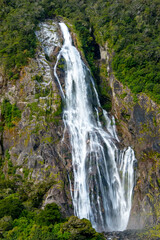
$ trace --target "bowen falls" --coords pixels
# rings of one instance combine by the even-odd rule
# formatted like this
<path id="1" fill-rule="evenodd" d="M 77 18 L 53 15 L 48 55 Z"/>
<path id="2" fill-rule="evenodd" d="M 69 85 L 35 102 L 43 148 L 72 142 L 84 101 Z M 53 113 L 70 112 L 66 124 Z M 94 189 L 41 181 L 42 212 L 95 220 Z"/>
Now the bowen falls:
<path id="1" fill-rule="evenodd" d="M 129 147 L 124 149 L 118 149 L 119 140 L 116 131 L 114 117 L 109 118 L 107 112 L 102 109 L 91 73 L 82 60 L 78 50 L 72 44 L 72 40 L 68 28 L 63 22 L 59 24 L 63 35 L 64 41 L 63 45 L 57 57 L 57 61 L 54 68 L 54 75 L 59 87 L 60 92 L 64 103 L 63 118 L 65 129 L 69 130 L 72 158 L 72 162 L 74 177 L 73 183 L 70 183 L 70 187 L 74 210 L 74 214 L 80 218 L 86 218 L 90 220 L 94 228 L 98 231 L 121 231 L 126 229 L 129 220 L 134 182 L 134 164 L 135 158 L 133 150 Z M 65 79 L 65 86 L 63 91 L 61 84 L 56 72 L 57 63 L 62 57 L 64 59 Z M 42 23 L 42 31 L 45 33 L 47 29 Z M 50 33 L 50 39 L 54 39 L 54 34 Z M 39 38 L 40 41 L 44 43 L 44 39 Z M 100 118 L 104 120 L 102 124 Z"/>
<path id="2" fill-rule="evenodd" d="M 77 19 L 73 22 L 67 18 L 61 18 L 56 11 L 54 16 L 47 8 L 45 17 L 39 18 L 40 5 L 35 0 L 33 4 L 36 17 L 34 25 L 26 23 L 24 31 L 32 31 L 33 35 L 25 35 L 30 44 L 26 47 L 24 33 L 13 30 L 11 36 L 15 40 L 14 49 L 18 46 L 19 36 L 23 37 L 21 50 L 17 50 L 18 55 L 6 58 L 14 50 L 10 47 L 9 34 L 5 40 L 8 44 L 2 44 L 3 52 L 0 48 L 0 56 L 3 64 L 0 63 L 0 186 L 0 238 L 8 240 L 78 240 L 103 240 L 118 239 L 135 240 L 150 239 L 149 237 L 159 236 L 159 223 L 160 209 L 159 205 L 160 173 L 159 167 L 160 149 L 160 109 L 158 103 L 153 101 L 147 91 L 139 92 L 140 86 L 133 86 L 139 94 L 132 93 L 132 84 L 137 73 L 134 67 L 130 73 L 128 69 L 130 65 L 135 64 L 129 52 L 126 53 L 127 60 L 119 58 L 121 49 L 128 42 L 121 39 L 118 47 L 112 48 L 107 31 L 111 31 L 111 34 L 118 34 L 118 28 L 112 29 L 112 24 L 105 22 L 109 28 L 106 32 L 103 42 L 100 35 L 105 29 L 99 28 L 94 23 L 93 10 L 100 11 L 94 2 L 94 8 L 88 3 L 86 9 L 88 16 L 84 22 Z M 13 10 L 14 6 L 9 7 L 2 15 L 11 9 L 11 14 L 16 14 Z M 64 1 L 63 5 L 74 3 L 74 1 Z M 19 61 L 26 57 L 27 60 L 20 65 Z M 124 82 L 129 79 L 131 88 Z M 152 84 L 147 86 L 150 90 L 154 89 Z M 8 61 L 7 66 L 8 70 L 4 67 L 6 61 Z M 12 65 L 12 61 L 17 61 L 16 65 Z M 2 1 L 5 6 L 9 1 Z M 22 8 L 17 0 L 18 8 Z M 50 3 L 42 3 L 43 7 Z M 2 35 L 6 35 L 6 27 Z M 82 1 L 75 3 L 83 5 Z M 56 5 L 49 5 L 53 9 Z M 82 14 L 76 18 L 83 18 Z M 33 6 L 30 1 L 28 6 Z M 58 0 L 55 4 L 61 4 Z M 128 25 L 130 20 L 126 20 Z M 116 38 L 111 39 L 116 42 Z M 145 75 L 139 70 L 140 74 Z M 131 78 L 128 77 L 131 72 Z"/>

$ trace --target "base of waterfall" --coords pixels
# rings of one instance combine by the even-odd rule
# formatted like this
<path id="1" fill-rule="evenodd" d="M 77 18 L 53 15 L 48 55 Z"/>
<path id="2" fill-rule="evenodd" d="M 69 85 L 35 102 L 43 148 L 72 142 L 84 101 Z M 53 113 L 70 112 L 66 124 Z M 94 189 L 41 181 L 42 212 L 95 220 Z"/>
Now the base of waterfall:
<path id="1" fill-rule="evenodd" d="M 136 229 L 127 229 L 129 230 L 121 231 L 117 231 L 104 233 L 104 235 L 106 239 L 107 240 L 116 240 L 114 239 L 119 240 L 139 240 L 144 239 L 142 235 L 141 237 L 142 234 L 143 236 L 144 230 Z"/>

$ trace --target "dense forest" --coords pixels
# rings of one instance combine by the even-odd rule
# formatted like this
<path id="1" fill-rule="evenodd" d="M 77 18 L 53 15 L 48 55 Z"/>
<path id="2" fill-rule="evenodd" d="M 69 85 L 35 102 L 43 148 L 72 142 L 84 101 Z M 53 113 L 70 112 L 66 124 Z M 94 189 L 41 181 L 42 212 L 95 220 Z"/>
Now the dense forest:
<path id="1" fill-rule="evenodd" d="M 61 214 L 59 207 L 54 203 L 46 205 L 43 210 L 36 208 L 28 210 L 28 206 L 27 209 L 22 202 L 18 197 L 10 195 L 10 196 L 0 201 L 0 234 L 1 232 L 0 238 L 11 240 L 23 239 L 34 240 L 73 240 L 77 239 L 81 240 L 85 239 L 92 240 L 104 240 L 103 235 L 96 232 L 92 227 L 90 222 L 86 219 L 81 220 L 73 216 L 68 219 L 64 219 Z"/>
<path id="2" fill-rule="evenodd" d="M 128 0 L 108 1 L 101 0 L 95 1 L 76 1 L 72 0 L 66 1 L 61 0 L 57 1 L 46 0 L 28 1 L 23 0 L 19 1 L 9 1 L 1 0 L 0 5 L 0 39 L 1 43 L 0 50 L 0 57 L 9 79 L 14 79 L 18 78 L 18 74 L 21 67 L 26 64 L 29 59 L 34 56 L 37 43 L 34 32 L 38 23 L 46 18 L 52 18 L 59 15 L 67 18 L 73 25 L 79 37 L 82 48 L 86 58 L 90 65 L 91 69 L 96 77 L 98 74 L 94 62 L 98 58 L 97 47 L 96 43 L 103 45 L 107 41 L 114 54 L 112 65 L 116 77 L 124 84 L 128 86 L 136 94 L 141 92 L 145 92 L 154 100 L 159 103 L 160 101 L 160 49 L 160 2 L 157 0 L 138 0 L 132 1 Z"/>
<path id="3" fill-rule="evenodd" d="M 0 0 L 0 67 L 5 73 L 6 77 L 9 81 L 13 81 L 19 78 L 20 70 L 34 57 L 38 43 L 35 34 L 38 24 L 42 21 L 56 17 L 62 17 L 71 23 L 78 37 L 79 45 L 89 65 L 93 75 L 98 81 L 99 75 L 99 69 L 96 63 L 99 57 L 98 45 L 103 45 L 107 42 L 113 57 L 112 66 L 115 75 L 117 79 L 130 88 L 134 95 L 143 92 L 152 98 L 155 102 L 160 103 L 160 0 L 82 0 L 82 1 L 70 0 Z M 46 186 L 42 184 L 37 187 L 33 187 L 27 180 L 28 173 L 26 168 L 25 176 L 25 180 L 14 176 L 16 169 L 10 160 L 10 156 L 7 150 L 4 158 L 0 160 L 0 187 L 1 191 L 0 198 L 0 238 L 9 239 L 41 239 L 51 240 L 52 239 L 88 239 L 97 240 L 103 239 L 102 235 L 95 232 L 88 220 L 79 220 L 75 217 L 65 219 L 62 215 L 58 206 L 55 204 L 47 205 L 42 211 L 41 207 L 44 194 L 51 185 Z M 1 113 L 4 122 L 3 125 L 10 127 L 14 125 L 14 120 L 20 118 L 21 114 L 20 110 L 14 105 L 5 100 L 2 105 Z M 8 162 L 7 180 L 2 169 L 3 164 L 6 159 Z M 155 229 L 155 234 L 159 235 L 159 224 Z"/>

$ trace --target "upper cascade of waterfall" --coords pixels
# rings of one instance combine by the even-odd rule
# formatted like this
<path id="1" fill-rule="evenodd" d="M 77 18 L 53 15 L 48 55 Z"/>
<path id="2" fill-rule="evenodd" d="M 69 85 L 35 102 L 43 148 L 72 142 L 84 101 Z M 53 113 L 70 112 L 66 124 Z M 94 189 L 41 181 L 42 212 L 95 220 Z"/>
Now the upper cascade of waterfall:
<path id="1" fill-rule="evenodd" d="M 60 87 L 65 103 L 65 107 L 63 113 L 63 118 L 65 125 L 69 130 L 72 149 L 72 161 L 74 176 L 74 190 L 72 194 L 75 215 L 81 218 L 86 218 L 90 220 L 94 228 L 98 231 L 107 231 L 122 230 L 126 229 L 128 223 L 131 207 L 131 202 L 134 183 L 134 169 L 133 167 L 135 158 L 134 153 L 131 147 L 126 148 L 122 150 L 118 149 L 117 144 L 119 141 L 116 131 L 114 117 L 110 119 L 107 112 L 101 108 L 97 92 L 90 72 L 83 62 L 77 49 L 73 46 L 71 37 L 67 27 L 64 23 L 59 23 L 64 39 L 64 43 L 57 58 L 57 62 L 54 69 L 54 73 Z M 65 60 L 65 94 L 63 91 L 58 77 L 56 71 L 57 64 L 62 56 Z M 104 120 L 105 124 L 101 123 L 100 118 Z M 101 115 L 99 112 L 101 109 Z"/>
<path id="2" fill-rule="evenodd" d="M 64 45 L 62 46 L 72 46 L 72 39 L 70 34 L 65 24 L 61 23 L 60 24 L 62 32 L 65 32 Z"/>

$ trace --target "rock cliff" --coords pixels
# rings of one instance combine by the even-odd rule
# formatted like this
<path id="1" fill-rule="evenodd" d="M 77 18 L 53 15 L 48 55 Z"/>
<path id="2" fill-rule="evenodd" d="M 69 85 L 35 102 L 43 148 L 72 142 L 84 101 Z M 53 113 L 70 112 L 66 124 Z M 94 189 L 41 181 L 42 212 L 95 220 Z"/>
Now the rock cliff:
<path id="1" fill-rule="evenodd" d="M 39 45 L 37 50 L 35 59 L 30 59 L 29 65 L 23 68 L 20 73 L 20 79 L 16 80 L 6 80 L 3 74 L 0 75 L 0 88 L 1 100 L 0 98 L 1 111 L 0 115 L 1 119 L 0 152 L 4 166 L 3 171 L 6 178 L 12 179 L 14 175 L 21 179 L 20 184 L 25 185 L 21 182 L 31 182 L 30 190 L 26 190 L 28 195 L 40 188 L 41 190 L 42 206 L 46 205 L 47 203 L 56 202 L 61 208 L 65 215 L 69 215 L 73 214 L 72 203 L 70 193 L 69 181 L 68 177 L 71 172 L 71 159 L 69 142 L 67 132 L 65 133 L 61 114 L 62 112 L 62 103 L 60 95 L 53 72 L 56 58 L 62 43 L 62 39 L 57 22 L 53 24 L 51 20 L 43 24 L 39 24 L 39 29 L 36 33 L 39 41 Z M 64 72 L 62 62 L 60 59 L 57 69 L 57 73 L 63 82 Z M 14 170 L 14 174 L 10 174 L 9 169 Z M 17 111 L 20 114 L 16 115 Z M 7 118 L 10 114 L 10 119 Z M 41 188 L 43 184 L 44 189 Z"/>
<path id="2" fill-rule="evenodd" d="M 1 96 L 0 103 L 1 107 L 0 117 L 1 121 L 0 130 L 0 153 L 4 176 L 12 180 L 14 175 L 18 180 L 18 184 L 23 185 L 23 191 L 32 196 L 32 191 L 37 192 L 38 196 L 42 201 L 42 207 L 48 203 L 55 202 L 61 206 L 62 211 L 65 215 L 69 215 L 73 214 L 69 180 L 68 176 L 72 177 L 71 150 L 68 133 L 64 129 L 61 113 L 63 103 L 61 99 L 58 84 L 54 76 L 54 67 L 56 62 L 56 58 L 62 43 L 62 37 L 57 23 L 53 24 L 49 21 L 44 24 L 39 24 L 39 29 L 36 34 L 39 41 L 35 59 L 30 59 L 29 65 L 22 69 L 18 80 L 6 79 L 2 67 L 0 70 L 0 92 Z M 133 95 L 129 89 L 121 84 L 115 77 L 111 67 L 112 55 L 106 44 L 104 47 L 100 47 L 101 53 L 100 67 L 101 75 L 101 89 L 104 89 L 103 93 L 108 94 L 105 100 L 107 105 L 108 95 L 112 94 L 112 113 L 115 117 L 119 135 L 122 145 L 127 146 L 132 146 L 135 150 L 137 161 L 134 194 L 132 212 L 128 228 L 142 228 L 147 224 L 156 224 L 159 220 L 160 212 L 159 199 L 160 177 L 159 167 L 160 149 L 160 108 L 149 97 L 144 94 Z M 60 79 L 62 87 L 64 86 L 63 78 L 64 76 L 64 62 L 61 58 L 57 67 L 57 73 Z M 107 66 L 107 73 L 108 71 L 107 84 L 104 70 Z"/>
<path id="3" fill-rule="evenodd" d="M 158 223 L 160 214 L 159 202 L 160 192 L 160 174 L 159 170 L 160 150 L 160 107 L 145 94 L 141 93 L 136 96 L 132 94 L 130 90 L 125 86 L 122 85 L 114 76 L 111 65 L 113 54 L 106 44 L 105 46 L 100 48 L 101 52 L 101 62 L 106 64 L 108 75 L 107 82 L 110 86 L 112 90 L 112 114 L 115 115 L 117 128 L 121 141 L 124 146 L 132 146 L 135 151 L 137 160 L 137 166 L 135 166 L 136 175 L 135 176 L 135 184 L 133 202 L 132 211 L 128 228 L 143 228 L 144 226 Z"/>

